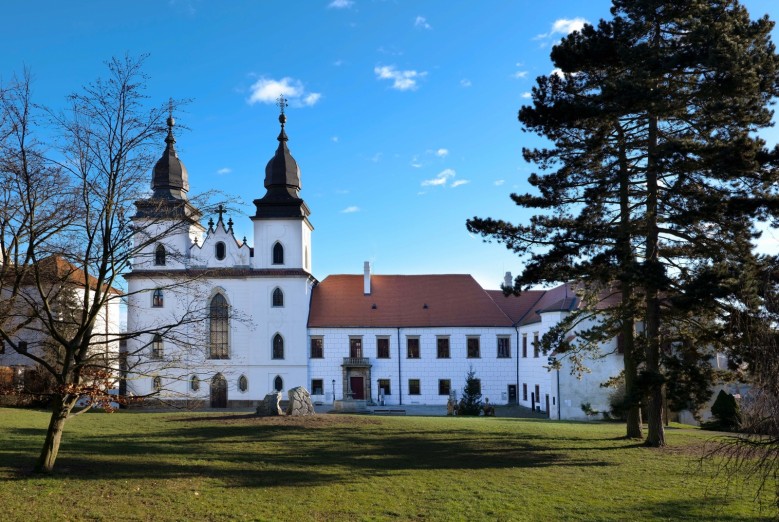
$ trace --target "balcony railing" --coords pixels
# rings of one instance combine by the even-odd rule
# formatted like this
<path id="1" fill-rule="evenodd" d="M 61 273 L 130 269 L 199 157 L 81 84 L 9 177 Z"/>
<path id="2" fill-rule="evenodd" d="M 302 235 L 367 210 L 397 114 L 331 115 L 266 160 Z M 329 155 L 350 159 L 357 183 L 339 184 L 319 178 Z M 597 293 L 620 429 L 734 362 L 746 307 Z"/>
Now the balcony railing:
<path id="1" fill-rule="evenodd" d="M 344 357 L 343 360 L 343 367 L 369 367 L 371 366 L 369 358 L 361 357 Z"/>

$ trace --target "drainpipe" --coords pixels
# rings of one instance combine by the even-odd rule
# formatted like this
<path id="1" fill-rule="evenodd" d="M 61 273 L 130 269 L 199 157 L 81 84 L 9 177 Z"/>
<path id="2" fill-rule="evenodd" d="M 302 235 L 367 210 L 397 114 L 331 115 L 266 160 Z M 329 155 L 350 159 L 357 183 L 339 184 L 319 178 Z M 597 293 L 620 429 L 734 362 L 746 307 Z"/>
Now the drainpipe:
<path id="1" fill-rule="evenodd" d="M 399 405 L 402 405 L 402 394 L 401 359 L 401 346 L 400 339 L 401 341 L 400 331 L 400 327 L 398 327 L 397 330 L 398 357 L 398 383 Z"/>
<path id="2" fill-rule="evenodd" d="M 559 378 L 560 372 L 559 367 L 556 372 L 557 378 L 557 401 L 558 419 L 556 420 L 561 420 L 561 404 L 560 389 L 560 385 Z"/>
<path id="3" fill-rule="evenodd" d="M 518 324 L 515 324 L 514 326 L 516 334 L 516 347 L 515 351 L 516 363 L 516 380 L 515 395 L 515 399 L 517 406 L 519 403 L 519 365 L 520 341 Z"/>

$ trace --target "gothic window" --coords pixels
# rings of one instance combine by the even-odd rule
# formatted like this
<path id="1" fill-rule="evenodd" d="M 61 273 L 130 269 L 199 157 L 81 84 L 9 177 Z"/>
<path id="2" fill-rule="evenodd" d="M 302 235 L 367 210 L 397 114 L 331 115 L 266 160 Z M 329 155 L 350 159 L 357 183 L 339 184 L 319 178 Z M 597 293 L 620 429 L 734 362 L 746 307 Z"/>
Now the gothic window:
<path id="1" fill-rule="evenodd" d="M 200 387 L 200 380 L 197 375 L 193 375 L 190 380 L 190 386 L 191 390 L 195 392 L 199 391 Z"/>
<path id="2" fill-rule="evenodd" d="M 210 352 L 209 357 L 212 359 L 225 359 L 229 358 L 228 349 L 228 336 L 229 332 L 228 309 L 228 305 L 225 297 L 221 294 L 217 294 L 211 299 L 209 314 Z"/>
<path id="3" fill-rule="evenodd" d="M 153 390 L 157 392 L 161 391 L 162 387 L 162 383 L 161 378 L 162 377 L 156 376 L 152 378 L 152 386 Z"/>
<path id="4" fill-rule="evenodd" d="M 248 388 L 248 381 L 246 377 L 247 376 L 241 375 L 238 380 L 238 387 L 239 391 L 244 392 L 246 392 Z"/>
<path id="5" fill-rule="evenodd" d="M 279 392 L 283 390 L 283 379 L 279 376 L 277 375 L 274 380 L 274 390 Z"/>
<path id="6" fill-rule="evenodd" d="M 152 307 L 163 307 L 164 303 L 163 290 L 158 288 L 154 290 L 152 298 Z"/>
<path id="7" fill-rule="evenodd" d="M 283 339 L 281 335 L 277 333 L 273 338 L 272 345 L 272 359 L 284 359 L 284 343 Z"/>
<path id="8" fill-rule="evenodd" d="M 225 243 L 220 241 L 216 243 L 215 248 L 215 255 L 216 259 L 221 261 L 221 260 L 225 259 L 226 255 L 226 248 Z"/>
<path id="9" fill-rule="evenodd" d="M 279 288 L 274 288 L 272 295 L 272 307 L 284 307 L 284 296 L 282 290 Z"/>
<path id="10" fill-rule="evenodd" d="M 166 266 L 166 251 L 165 247 L 161 244 L 156 247 L 155 254 L 155 265 L 160 266 Z"/>
<path id="11" fill-rule="evenodd" d="M 284 249 L 280 242 L 276 242 L 273 247 L 272 262 L 274 265 L 279 264 L 284 264 Z"/>
<path id="12" fill-rule="evenodd" d="M 158 334 L 154 334 L 151 346 L 151 354 L 152 358 L 156 359 L 160 359 L 163 357 L 164 351 L 162 336 Z"/>

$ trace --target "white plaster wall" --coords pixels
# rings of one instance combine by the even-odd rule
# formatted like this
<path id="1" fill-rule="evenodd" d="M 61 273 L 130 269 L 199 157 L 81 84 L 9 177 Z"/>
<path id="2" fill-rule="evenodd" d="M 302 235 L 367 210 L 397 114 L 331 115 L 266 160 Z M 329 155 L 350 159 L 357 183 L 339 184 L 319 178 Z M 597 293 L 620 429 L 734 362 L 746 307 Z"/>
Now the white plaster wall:
<path id="1" fill-rule="evenodd" d="M 449 379 L 453 390 L 460 399 L 469 368 L 473 368 L 476 377 L 481 380 L 483 398 L 489 398 L 491 403 L 502 404 L 507 402 L 508 384 L 516 384 L 516 336 L 513 328 L 400 328 L 400 371 L 398 367 L 398 328 L 310 328 L 309 337 L 324 337 L 324 359 L 309 359 L 309 390 L 313 379 L 323 379 L 325 391 L 323 395 L 312 396 L 313 400 L 324 402 L 332 402 L 332 380 L 335 379 L 335 399 L 343 399 L 343 375 L 341 366 L 345 357 L 349 357 L 349 337 L 362 336 L 363 354 L 371 362 L 371 398 L 378 400 L 378 379 L 390 379 L 391 395 L 385 396 L 385 405 L 416 404 L 445 405 L 449 395 L 438 395 L 438 379 Z M 418 336 L 420 340 L 420 359 L 407 359 L 406 336 Z M 497 339 L 498 335 L 510 337 L 511 358 L 497 358 Z M 437 336 L 448 336 L 450 340 L 450 359 L 437 359 Z M 468 336 L 480 336 L 480 358 L 467 358 L 466 341 Z M 390 340 L 390 359 L 378 359 L 376 338 L 380 336 L 387 336 Z M 420 379 L 420 395 L 408 395 L 408 379 Z"/>
<path id="2" fill-rule="evenodd" d="M 259 269 L 305 269 L 311 272 L 310 266 L 306 268 L 305 252 L 308 252 L 309 265 L 312 257 L 311 246 L 311 227 L 307 220 L 300 218 L 279 218 L 275 219 L 254 219 L 254 256 L 252 260 L 252 267 Z M 272 264 L 272 248 L 277 241 L 281 243 L 284 249 L 284 265 L 276 265 Z"/>
<path id="3" fill-rule="evenodd" d="M 189 265 L 190 251 L 195 239 L 201 240 L 202 227 L 198 224 L 181 223 L 175 224 L 162 221 L 158 222 L 146 219 L 135 219 L 134 223 L 138 228 L 133 242 L 136 248 L 144 242 L 149 241 L 149 245 L 139 249 L 133 258 L 133 271 L 161 268 L 154 264 L 156 248 L 158 244 L 163 244 L 167 252 L 165 269 L 181 269 Z M 153 242 L 148 240 L 154 238 Z"/>

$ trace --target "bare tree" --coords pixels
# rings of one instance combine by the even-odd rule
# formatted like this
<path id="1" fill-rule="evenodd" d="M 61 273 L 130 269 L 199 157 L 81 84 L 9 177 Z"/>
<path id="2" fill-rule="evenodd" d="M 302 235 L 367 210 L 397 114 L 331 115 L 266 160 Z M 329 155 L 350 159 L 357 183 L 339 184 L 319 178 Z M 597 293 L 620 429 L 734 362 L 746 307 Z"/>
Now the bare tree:
<path id="1" fill-rule="evenodd" d="M 169 220 L 133 222 L 137 202 L 148 196 L 149 171 L 165 130 L 165 117 L 176 105 L 149 107 L 144 91 L 146 78 L 142 70 L 144 58 L 123 57 L 107 61 L 108 74 L 68 97 L 67 110 L 55 111 L 33 104 L 29 72 L 3 89 L 0 101 L 0 319 L 0 338 L 9 353 L 37 365 L 51 376 L 55 384 L 51 393 L 52 413 L 43 448 L 34 469 L 40 473 L 53 470 L 65 424 L 80 397 L 89 396 L 93 403 L 117 400 L 106 391 L 115 381 L 120 363 L 119 342 L 127 339 L 174 332 L 183 325 L 200 323 L 207 312 L 191 281 L 177 280 L 171 286 L 183 285 L 189 303 L 180 315 L 138 331 L 120 332 L 108 325 L 118 320 L 121 276 L 153 245 L 180 225 Z M 129 370 L 144 372 L 141 365 Z"/>

